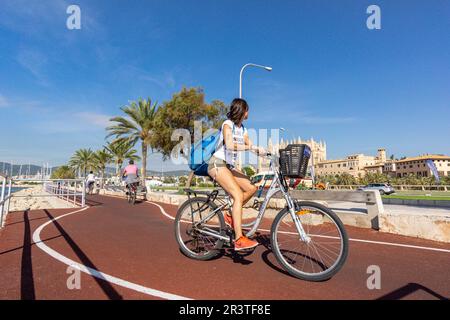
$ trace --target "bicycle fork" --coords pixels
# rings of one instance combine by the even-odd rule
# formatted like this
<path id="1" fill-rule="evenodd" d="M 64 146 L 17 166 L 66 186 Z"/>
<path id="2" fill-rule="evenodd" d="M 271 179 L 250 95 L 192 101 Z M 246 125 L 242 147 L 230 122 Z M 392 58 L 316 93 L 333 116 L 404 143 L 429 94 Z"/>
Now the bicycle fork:
<path id="1" fill-rule="evenodd" d="M 288 205 L 289 212 L 295 224 L 297 231 L 299 235 L 299 240 L 304 242 L 308 244 L 311 242 L 311 237 L 309 237 L 306 233 L 300 220 L 297 214 L 296 215 L 296 210 L 295 205 L 292 199 L 289 195 L 285 194 L 285 198 Z"/>

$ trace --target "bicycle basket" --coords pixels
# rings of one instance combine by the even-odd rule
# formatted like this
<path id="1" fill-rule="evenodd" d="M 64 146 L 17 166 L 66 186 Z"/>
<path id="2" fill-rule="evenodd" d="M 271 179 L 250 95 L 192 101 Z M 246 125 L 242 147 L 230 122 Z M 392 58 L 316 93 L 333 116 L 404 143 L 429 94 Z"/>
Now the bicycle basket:
<path id="1" fill-rule="evenodd" d="M 298 178 L 304 178 L 306 175 L 308 164 L 311 154 L 311 150 L 309 146 L 305 144 L 290 144 L 284 149 L 279 149 L 280 156 L 279 160 L 280 164 L 280 169 L 282 174 L 287 177 Z"/>

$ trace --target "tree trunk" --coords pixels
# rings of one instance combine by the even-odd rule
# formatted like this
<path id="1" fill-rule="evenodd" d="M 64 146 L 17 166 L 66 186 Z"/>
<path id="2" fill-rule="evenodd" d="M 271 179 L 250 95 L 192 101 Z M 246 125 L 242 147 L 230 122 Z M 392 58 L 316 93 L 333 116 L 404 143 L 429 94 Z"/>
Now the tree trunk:
<path id="1" fill-rule="evenodd" d="M 186 188 L 189 188 L 191 184 L 192 180 L 194 177 L 194 173 L 195 172 L 191 171 L 186 182 Z"/>
<path id="2" fill-rule="evenodd" d="M 121 176 L 121 172 L 123 160 L 121 162 L 119 159 L 118 166 L 118 171 L 117 176 L 119 177 Z"/>
<path id="3" fill-rule="evenodd" d="M 146 172 L 147 166 L 147 146 L 143 140 L 142 142 L 142 166 L 141 171 L 142 169 L 142 175 L 141 173 L 143 184 L 145 185 Z"/>

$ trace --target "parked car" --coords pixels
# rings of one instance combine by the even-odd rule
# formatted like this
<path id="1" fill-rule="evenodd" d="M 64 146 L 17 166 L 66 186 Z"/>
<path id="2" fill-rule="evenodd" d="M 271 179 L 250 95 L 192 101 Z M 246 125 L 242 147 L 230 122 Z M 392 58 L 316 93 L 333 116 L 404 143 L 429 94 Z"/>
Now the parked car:
<path id="1" fill-rule="evenodd" d="M 395 193 L 395 191 L 393 187 L 389 184 L 385 183 L 372 183 L 374 184 L 369 184 L 363 187 L 358 188 L 358 190 L 366 191 L 373 190 L 378 190 L 382 196 L 383 195 L 385 194 L 388 195 L 394 193 Z"/>

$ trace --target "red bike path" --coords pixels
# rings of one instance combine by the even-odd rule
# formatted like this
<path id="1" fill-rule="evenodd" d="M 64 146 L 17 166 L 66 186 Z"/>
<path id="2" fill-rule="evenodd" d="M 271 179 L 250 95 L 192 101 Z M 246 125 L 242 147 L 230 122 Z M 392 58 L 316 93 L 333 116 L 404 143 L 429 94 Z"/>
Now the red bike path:
<path id="1" fill-rule="evenodd" d="M 274 255 L 268 248 L 268 233 L 262 230 L 257 238 L 261 244 L 251 255 L 243 256 L 227 250 L 219 258 L 209 261 L 195 261 L 180 254 L 174 235 L 173 217 L 176 213 L 177 207 L 173 205 L 141 202 L 133 206 L 121 198 L 102 196 L 90 196 L 85 209 L 67 209 L 39 210 L 9 213 L 5 227 L 0 232 L 0 299 L 242 299 L 407 299 L 447 299 L 450 295 L 450 245 L 442 243 L 382 233 L 372 230 L 346 227 L 351 240 L 348 259 L 341 271 L 330 280 L 322 282 L 307 282 L 288 275 L 277 262 Z M 368 266 L 379 266 L 381 274 L 381 288 L 370 290 L 367 286 Z M 67 284 L 73 283 L 74 275 L 80 269 L 80 288 L 69 289 Z M 271 220 L 264 220 L 261 229 L 269 229 Z"/>

